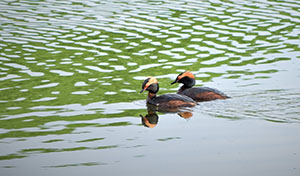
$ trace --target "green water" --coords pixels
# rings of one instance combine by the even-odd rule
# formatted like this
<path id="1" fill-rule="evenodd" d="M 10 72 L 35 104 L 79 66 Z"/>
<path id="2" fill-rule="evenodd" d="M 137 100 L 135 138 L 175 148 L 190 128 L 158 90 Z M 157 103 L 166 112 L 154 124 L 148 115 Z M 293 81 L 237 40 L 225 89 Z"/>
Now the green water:
<path id="1" fill-rule="evenodd" d="M 178 1 L 171 0 L 127 1 L 116 0 L 60 1 L 53 0 L 39 1 L 13 1 L 5 0 L 0 3 L 0 175 L 97 175 L 141 175 L 219 175 L 225 173 L 229 175 L 299 175 L 300 133 L 300 7 L 299 1 L 198 1 L 194 0 Z M 156 124 L 154 128 L 143 127 L 141 116 L 149 115 L 145 104 L 146 94 L 139 94 L 143 80 L 149 76 L 154 76 L 158 79 L 160 86 L 159 94 L 175 93 L 180 85 L 169 85 L 179 73 L 186 70 L 193 72 L 197 80 L 196 85 L 216 88 L 232 97 L 231 99 L 204 102 L 189 110 L 191 117 L 184 119 L 180 113 L 165 113 L 159 112 L 153 117 Z"/>

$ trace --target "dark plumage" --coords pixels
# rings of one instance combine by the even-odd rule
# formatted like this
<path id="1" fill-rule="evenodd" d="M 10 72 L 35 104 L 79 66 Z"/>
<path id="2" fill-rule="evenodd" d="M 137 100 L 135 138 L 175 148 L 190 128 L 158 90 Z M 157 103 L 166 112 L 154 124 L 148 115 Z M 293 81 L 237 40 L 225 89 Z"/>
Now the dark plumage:
<path id="1" fill-rule="evenodd" d="M 192 99 L 184 95 L 174 94 L 166 94 L 158 96 L 156 96 L 156 92 L 157 93 L 159 89 L 159 85 L 156 79 L 152 77 L 148 77 L 144 82 L 143 81 L 141 93 L 145 90 L 149 91 L 148 92 L 147 103 L 153 105 L 154 105 L 160 108 L 168 108 L 187 107 L 191 107 L 196 105 L 196 102 Z"/>
<path id="2" fill-rule="evenodd" d="M 207 101 L 219 99 L 222 99 L 231 98 L 222 92 L 216 89 L 207 87 L 193 87 L 195 84 L 195 79 L 194 75 L 190 72 L 186 71 L 187 72 L 180 73 L 177 77 L 175 81 L 170 84 L 181 83 L 184 85 L 176 92 L 181 95 L 185 95 L 189 97 L 198 102 L 205 101 Z"/>

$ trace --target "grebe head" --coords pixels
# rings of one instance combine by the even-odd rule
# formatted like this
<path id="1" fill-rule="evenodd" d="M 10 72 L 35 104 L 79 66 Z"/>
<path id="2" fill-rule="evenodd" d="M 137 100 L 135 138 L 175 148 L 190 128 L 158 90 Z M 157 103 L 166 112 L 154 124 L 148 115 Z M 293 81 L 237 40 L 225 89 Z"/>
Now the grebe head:
<path id="1" fill-rule="evenodd" d="M 153 77 L 151 77 L 147 78 L 143 83 L 142 86 L 142 90 L 139 92 L 141 93 L 146 90 L 150 92 L 151 93 L 152 93 L 156 94 L 159 90 L 159 85 L 157 79 Z"/>
<path id="2" fill-rule="evenodd" d="M 194 86 L 195 84 L 195 77 L 191 72 L 187 71 L 180 73 L 177 77 L 175 81 L 170 84 L 181 83 L 183 83 L 185 87 L 190 88 Z"/>

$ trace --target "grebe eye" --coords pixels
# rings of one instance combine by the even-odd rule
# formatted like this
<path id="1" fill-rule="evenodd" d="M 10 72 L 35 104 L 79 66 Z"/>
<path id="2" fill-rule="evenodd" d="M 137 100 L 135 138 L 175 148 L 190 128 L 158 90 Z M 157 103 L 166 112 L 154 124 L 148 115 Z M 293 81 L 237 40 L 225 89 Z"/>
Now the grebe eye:
<path id="1" fill-rule="evenodd" d="M 152 84 L 148 86 L 147 89 L 147 90 L 153 86 Z"/>

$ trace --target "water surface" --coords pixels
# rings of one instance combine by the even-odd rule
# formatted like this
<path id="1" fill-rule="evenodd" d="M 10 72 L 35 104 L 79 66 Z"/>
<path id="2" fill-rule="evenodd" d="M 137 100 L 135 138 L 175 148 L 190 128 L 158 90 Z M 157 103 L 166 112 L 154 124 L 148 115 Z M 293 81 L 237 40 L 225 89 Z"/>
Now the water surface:
<path id="1" fill-rule="evenodd" d="M 299 127 L 300 117 L 300 17 L 298 1 L 192 1 L 137 1 L 133 0 L 125 1 L 57 1 L 53 0 L 39 1 L 13 1 L 5 0 L 0 2 L 0 170 L 4 175 L 70 175 L 94 174 L 115 175 L 125 174 L 164 175 L 219 175 L 225 173 L 232 175 L 299 175 L 300 149 Z M 188 116 L 178 113 L 167 113 L 157 112 L 156 124 L 149 128 L 143 126 L 141 117 L 148 114 L 145 102 L 147 94 L 139 94 L 142 82 L 148 76 L 155 76 L 158 80 L 161 88 L 159 94 L 176 92 L 180 85 L 169 85 L 179 73 L 188 69 L 196 75 L 197 85 L 217 88 L 232 97 L 231 99 L 203 102 L 188 111 Z"/>

